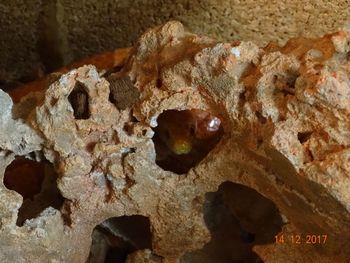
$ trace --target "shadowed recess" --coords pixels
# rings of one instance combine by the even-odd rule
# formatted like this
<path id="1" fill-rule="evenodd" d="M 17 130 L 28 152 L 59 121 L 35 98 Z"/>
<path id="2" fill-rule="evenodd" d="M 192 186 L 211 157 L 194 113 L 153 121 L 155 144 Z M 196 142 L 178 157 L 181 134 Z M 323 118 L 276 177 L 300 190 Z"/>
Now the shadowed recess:
<path id="1" fill-rule="evenodd" d="M 17 222 L 16 221 L 17 226 L 22 226 L 25 220 L 35 218 L 44 210 L 50 206 L 59 210 L 64 200 L 59 191 L 56 183 L 57 175 L 54 170 L 52 164 L 47 161 L 38 162 L 27 159 L 23 157 L 17 157 L 6 169 L 4 177 L 4 184 L 8 189 L 13 190 L 22 195 L 23 199 L 22 206 L 19 208 Z"/>
<path id="2" fill-rule="evenodd" d="M 308 132 L 298 132 L 297 136 L 300 143 L 302 144 L 308 141 L 310 138 L 312 134 L 312 132 L 310 131 L 306 131 Z"/>
<path id="3" fill-rule="evenodd" d="M 169 110 L 162 113 L 157 119 L 158 125 L 154 130 L 155 132 L 153 139 L 155 145 L 156 155 L 156 162 L 162 169 L 179 174 L 187 173 L 191 168 L 195 166 L 204 159 L 220 140 L 223 134 L 223 129 L 219 118 L 206 111 L 194 109 L 181 111 L 173 110 Z"/>
<path id="4" fill-rule="evenodd" d="M 220 186 L 217 192 L 211 192 L 206 194 L 206 200 L 204 206 L 204 218 L 207 226 L 211 234 L 211 240 L 202 249 L 185 254 L 181 259 L 180 263 L 252 263 L 263 262 L 259 256 L 252 251 L 254 245 L 273 243 L 275 239 L 275 235 L 281 231 L 282 225 L 282 219 L 276 206 L 269 200 L 253 189 L 242 185 L 229 182 L 224 182 Z"/>
<path id="5" fill-rule="evenodd" d="M 89 257 L 86 263 L 124 263 L 126 260 L 128 255 L 136 250 L 149 248 L 150 250 L 152 246 L 152 237 L 150 229 L 150 222 L 148 218 L 140 215 L 135 215 L 133 216 L 128 216 L 114 217 L 106 220 L 94 228 L 92 235 L 92 242 Z"/>
<path id="6" fill-rule="evenodd" d="M 75 119 L 89 119 L 90 115 L 89 108 L 89 96 L 85 88 L 84 84 L 80 82 L 76 82 L 74 89 L 72 91 L 68 97 L 68 99 L 73 109 Z"/>

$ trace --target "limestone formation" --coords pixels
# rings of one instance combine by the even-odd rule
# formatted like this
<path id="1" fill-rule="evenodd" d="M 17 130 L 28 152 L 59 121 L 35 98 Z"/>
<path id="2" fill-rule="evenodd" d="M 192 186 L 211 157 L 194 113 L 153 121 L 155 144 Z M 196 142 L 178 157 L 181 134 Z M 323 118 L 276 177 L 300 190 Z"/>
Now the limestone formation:
<path id="1" fill-rule="evenodd" d="M 112 258 L 117 262 L 179 262 L 183 263 L 198 262 L 348 262 L 350 235 L 350 150 L 350 99 L 349 70 L 350 33 L 346 31 L 330 34 L 318 39 L 292 39 L 283 47 L 270 44 L 263 48 L 251 42 L 222 43 L 210 38 L 186 32 L 180 22 L 170 22 L 143 33 L 120 72 L 100 72 L 91 64 L 69 71 L 43 90 L 23 97 L 19 103 L 13 104 L 10 96 L 0 90 L 0 174 L 4 183 L 0 184 L 0 262 L 107 262 Z M 184 155 L 182 151 L 165 154 L 167 143 L 160 147 L 162 136 L 157 118 L 175 109 L 184 114 L 193 113 L 187 134 L 197 153 Z M 25 198 L 12 178 L 17 173 L 23 173 L 22 179 L 31 189 L 26 173 L 29 169 L 17 170 L 9 166 L 25 157 L 29 164 L 44 163 L 44 174 L 40 192 Z M 210 128 L 220 125 L 213 140 L 199 140 L 196 132 L 205 118 Z M 192 164 L 186 172 L 177 172 L 171 167 L 171 162 Z M 26 212 L 32 203 L 45 207 L 35 215 Z M 57 188 L 61 196 L 51 196 L 52 202 L 42 201 Z M 206 116 L 215 116 L 219 121 L 213 124 Z M 199 162 L 186 162 L 194 156 L 200 156 Z M 160 158 L 169 158 L 165 165 L 160 164 Z M 57 185 L 51 184 L 53 176 L 57 176 Z M 213 144 L 209 151 L 203 144 Z M 181 144 L 186 151 L 195 151 Z M 17 220 L 20 210 L 22 220 Z"/>

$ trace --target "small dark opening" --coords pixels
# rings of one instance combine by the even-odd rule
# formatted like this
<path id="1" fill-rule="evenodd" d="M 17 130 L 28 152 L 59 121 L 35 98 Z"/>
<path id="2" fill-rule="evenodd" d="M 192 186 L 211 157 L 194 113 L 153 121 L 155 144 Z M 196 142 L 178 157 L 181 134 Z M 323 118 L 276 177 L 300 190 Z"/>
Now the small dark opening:
<path id="1" fill-rule="evenodd" d="M 57 175 L 54 170 L 52 164 L 47 161 L 38 162 L 27 159 L 23 157 L 18 157 L 5 169 L 4 184 L 8 189 L 13 190 L 22 195 L 23 199 L 23 203 L 19 210 L 16 224 L 18 226 L 22 226 L 25 220 L 35 218 L 44 210 L 50 206 L 60 210 L 64 200 L 59 191 L 56 183 Z"/>
<path id="2" fill-rule="evenodd" d="M 90 115 L 89 108 L 89 96 L 83 83 L 79 82 L 76 82 L 76 84 L 73 90 L 68 97 L 68 99 L 73 109 L 75 119 L 89 119 Z"/>
<path id="3" fill-rule="evenodd" d="M 276 206 L 269 200 L 261 195 L 253 189 L 242 185 L 229 182 L 225 182 L 219 186 L 218 192 L 211 192 L 206 194 L 206 200 L 204 206 L 204 219 L 211 234 L 211 240 L 202 249 L 185 254 L 181 259 L 180 263 L 195 263 L 199 262 L 204 263 L 241 262 L 248 263 L 264 262 L 257 254 L 252 251 L 253 246 L 258 245 L 272 243 L 274 242 L 274 237 L 281 231 L 283 222 Z"/>
<path id="4" fill-rule="evenodd" d="M 314 157 L 312 151 L 310 149 L 306 149 L 306 153 L 308 157 L 308 159 L 310 162 L 314 161 Z"/>
<path id="5" fill-rule="evenodd" d="M 116 100 L 113 93 L 111 91 L 109 94 L 109 101 L 113 104 L 115 105 L 117 101 Z"/>
<path id="6" fill-rule="evenodd" d="M 220 140 L 223 135 L 223 130 L 220 119 L 208 112 L 194 109 L 195 110 L 185 110 L 181 111 L 173 110 L 169 110 L 162 113 L 157 119 L 158 125 L 154 130 L 155 132 L 153 139 L 155 145 L 156 155 L 156 163 L 165 170 L 180 174 L 186 173 L 204 159 Z"/>
<path id="7" fill-rule="evenodd" d="M 44 179 L 44 164 L 40 163 L 27 159 L 23 157 L 17 157 L 6 169 L 4 177 L 4 184 L 8 189 L 13 190 L 22 195 L 23 199 L 33 199 L 35 195 L 39 193 L 41 190 L 42 183 Z"/>
<path id="8" fill-rule="evenodd" d="M 266 117 L 265 117 L 258 111 L 256 111 L 255 114 L 258 120 L 261 124 L 265 124 L 267 121 Z"/>
<path id="9" fill-rule="evenodd" d="M 92 243 L 89 256 L 87 263 L 101 262 L 108 263 L 122 263 L 126 262 L 127 256 L 137 250 L 141 249 L 152 248 L 152 237 L 150 229 L 150 222 L 148 218 L 140 215 L 136 215 L 132 216 L 128 216 L 114 217 L 106 220 L 94 228 L 92 235 Z"/>
<path id="10" fill-rule="evenodd" d="M 62 217 L 65 225 L 69 226 L 69 228 L 72 224 L 72 217 L 71 219 L 72 211 L 72 207 L 74 206 L 73 201 L 66 199 L 65 199 L 60 210 L 61 210 Z"/>
<path id="11" fill-rule="evenodd" d="M 240 100 L 245 101 L 247 98 L 246 99 L 247 91 L 245 91 L 239 94 L 239 98 Z"/>
<path id="12" fill-rule="evenodd" d="M 307 131 L 309 132 L 299 132 L 297 136 L 298 136 L 298 139 L 301 144 L 302 144 L 309 140 L 312 134 L 312 131 Z"/>
<path id="13" fill-rule="evenodd" d="M 123 129 L 128 135 L 132 135 L 134 124 L 133 122 L 128 122 L 124 125 Z"/>
<path id="14" fill-rule="evenodd" d="M 157 88 L 161 88 L 163 84 L 162 85 L 162 81 L 161 77 L 158 77 L 156 81 L 156 86 Z"/>

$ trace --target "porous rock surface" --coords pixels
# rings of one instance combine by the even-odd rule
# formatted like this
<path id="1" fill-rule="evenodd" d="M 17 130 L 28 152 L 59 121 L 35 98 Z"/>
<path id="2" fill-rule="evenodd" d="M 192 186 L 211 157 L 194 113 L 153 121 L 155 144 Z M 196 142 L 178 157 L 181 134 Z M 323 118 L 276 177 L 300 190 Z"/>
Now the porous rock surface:
<path id="1" fill-rule="evenodd" d="M 254 251 L 266 262 L 346 262 L 349 257 L 350 225 L 350 150 L 350 100 L 349 69 L 350 33 L 345 31 L 327 35 L 319 39 L 292 39 L 283 47 L 272 45 L 261 48 L 251 42 L 222 43 L 186 32 L 179 22 L 170 22 L 146 32 L 139 40 L 122 73 L 116 74 L 117 78 L 128 76 L 135 89 L 121 108 L 110 102 L 109 97 L 112 82 L 99 75 L 94 66 L 84 66 L 63 75 L 43 93 L 30 94 L 18 104 L 13 105 L 9 96 L 0 90 L 0 175 L 3 176 L 6 168 L 17 155 L 25 155 L 34 151 L 42 151 L 46 159 L 50 161 L 59 175 L 57 183 L 65 202 L 61 210 L 47 208 L 38 217 L 26 221 L 22 227 L 16 226 L 17 213 L 22 201 L 20 195 L 0 184 L 0 262 L 85 262 L 89 254 L 92 230 L 105 219 L 125 215 L 142 215 L 150 219 L 152 234 L 152 250 L 142 250 L 129 255 L 127 262 L 185 262 L 181 258 L 185 253 L 201 249 L 211 238 L 203 218 L 204 193 L 216 191 L 221 183 L 229 181 L 251 187 L 276 204 L 285 223 L 280 234 L 288 235 L 299 234 L 329 235 L 326 244 L 293 244 L 289 242 L 255 246 Z M 224 130 L 222 139 L 203 161 L 183 176 L 162 169 L 155 163 L 156 155 L 152 138 L 159 114 L 170 109 L 184 110 L 193 108 L 211 111 L 221 118 Z M 79 82 L 88 95 L 89 116 L 85 119 L 77 119 L 68 97 Z M 127 123 L 131 128 L 127 132 L 124 128 Z"/>

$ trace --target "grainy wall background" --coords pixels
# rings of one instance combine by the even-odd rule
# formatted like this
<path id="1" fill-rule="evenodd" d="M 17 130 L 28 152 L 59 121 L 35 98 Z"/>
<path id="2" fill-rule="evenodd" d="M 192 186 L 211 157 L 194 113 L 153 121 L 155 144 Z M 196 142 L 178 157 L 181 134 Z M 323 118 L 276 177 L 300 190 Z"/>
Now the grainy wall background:
<path id="1" fill-rule="evenodd" d="M 0 87 L 9 87 L 35 78 L 42 73 L 50 72 L 56 68 L 68 64 L 73 61 L 103 51 L 132 45 L 137 38 L 146 28 L 174 19 L 181 21 L 188 29 L 196 33 L 204 34 L 224 40 L 235 39 L 252 40 L 261 46 L 270 41 L 276 41 L 282 44 L 289 38 L 302 35 L 312 37 L 336 30 L 341 27 L 350 15 L 350 2 L 343 0 L 332 1 L 322 0 L 303 1 L 299 0 L 283 1 L 249 0 L 137 0 L 86 0 L 82 1 L 60 0 L 0 0 Z"/>

